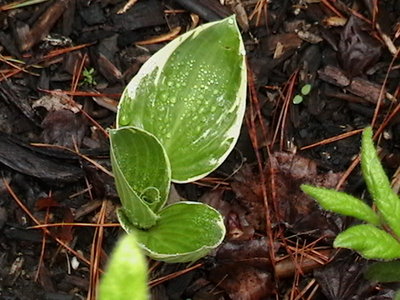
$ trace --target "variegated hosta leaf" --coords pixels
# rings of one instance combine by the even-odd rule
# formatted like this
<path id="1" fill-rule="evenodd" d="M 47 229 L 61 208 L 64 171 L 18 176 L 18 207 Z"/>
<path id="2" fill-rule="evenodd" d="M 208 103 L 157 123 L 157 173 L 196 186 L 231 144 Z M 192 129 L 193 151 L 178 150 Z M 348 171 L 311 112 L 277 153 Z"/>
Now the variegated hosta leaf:
<path id="1" fill-rule="evenodd" d="M 183 201 L 168 206 L 160 211 L 160 217 L 155 226 L 145 231 L 132 229 L 135 233 L 139 242 L 145 251 L 147 255 L 154 259 L 172 263 L 194 261 L 206 255 L 221 243 L 225 235 L 225 229 L 222 216 L 216 210 L 205 204 L 194 202 L 187 202 Z"/>
<path id="2" fill-rule="evenodd" d="M 322 188 L 312 186 L 308 185 L 302 185 L 301 188 L 305 193 L 317 200 L 317 201 L 325 210 L 329 210 L 343 215 L 350 216 L 363 220 L 370 223 L 374 225 L 379 225 L 380 221 L 379 216 L 365 203 L 363 201 L 343 192 Z"/>
<path id="3" fill-rule="evenodd" d="M 168 196 L 170 185 L 170 168 L 168 159 L 162 146 L 157 139 L 151 134 L 138 128 L 130 127 L 124 127 L 116 130 L 110 130 L 111 159 L 117 190 L 123 206 L 122 211 L 130 222 L 135 225 L 143 228 L 147 228 L 155 224 L 157 217 L 155 213 L 163 206 Z"/>
<path id="4" fill-rule="evenodd" d="M 148 299 L 147 274 L 147 264 L 144 256 L 141 252 L 136 240 L 133 235 L 126 235 L 119 241 L 110 258 L 108 265 L 107 270 L 102 279 L 99 288 L 99 300 L 108 300 L 112 299 L 125 300 L 144 300 Z"/>
<path id="5" fill-rule="evenodd" d="M 347 248 L 357 251 L 364 257 L 368 259 L 378 259 L 391 260 L 400 258 L 400 243 L 388 233 L 370 224 L 359 225 L 353 226 L 344 231 L 337 236 L 334 242 L 334 247 Z"/>
<path id="6" fill-rule="evenodd" d="M 218 167 L 225 159 L 233 148 L 239 134 L 245 109 L 246 81 L 245 52 L 241 36 L 234 18 L 230 17 L 221 21 L 206 24 L 186 33 L 171 42 L 151 57 L 127 86 L 120 101 L 117 118 L 118 126 L 133 126 L 142 128 L 156 136 L 166 149 L 171 165 L 173 182 L 189 182 L 203 177 Z"/>
<path id="7" fill-rule="evenodd" d="M 363 175 L 370 193 L 384 219 L 396 235 L 400 238 L 400 198 L 392 191 L 389 180 L 384 171 L 374 146 L 372 138 L 372 129 L 369 127 L 364 130 L 362 140 L 362 148 L 361 163 Z"/>

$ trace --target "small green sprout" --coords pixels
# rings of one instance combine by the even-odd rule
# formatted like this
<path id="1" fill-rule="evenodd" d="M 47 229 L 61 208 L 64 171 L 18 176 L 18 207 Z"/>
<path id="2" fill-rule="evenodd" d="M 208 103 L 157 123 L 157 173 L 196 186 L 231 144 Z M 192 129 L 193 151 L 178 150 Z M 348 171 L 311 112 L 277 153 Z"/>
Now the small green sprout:
<path id="1" fill-rule="evenodd" d="M 301 89 L 301 95 L 299 94 L 295 95 L 295 97 L 293 99 L 293 104 L 298 104 L 302 103 L 303 99 L 303 96 L 307 96 L 311 91 L 312 86 L 309 84 L 305 84 Z"/>
<path id="2" fill-rule="evenodd" d="M 88 68 L 90 69 L 85 68 L 84 69 L 82 72 L 83 79 L 80 85 L 84 85 L 93 86 L 97 84 L 94 78 L 95 70 L 94 68 Z"/>
<path id="3" fill-rule="evenodd" d="M 310 84 L 305 84 L 301 89 L 301 93 L 303 96 L 307 96 L 311 91 L 311 87 L 312 88 Z"/>
<path id="4" fill-rule="evenodd" d="M 390 182 L 383 169 L 372 140 L 372 129 L 369 127 L 364 130 L 362 138 L 361 161 L 362 172 L 369 192 L 377 208 L 377 213 L 373 210 L 363 201 L 345 193 L 328 189 L 315 187 L 308 185 L 302 185 L 301 188 L 304 192 L 315 199 L 324 209 L 339 213 L 347 216 L 351 216 L 365 222 L 365 224 L 356 225 L 349 228 L 338 235 L 334 242 L 334 247 L 348 248 L 356 251 L 366 258 L 369 259 L 392 260 L 400 258 L 400 198 L 391 190 Z"/>
<path id="5" fill-rule="evenodd" d="M 244 45 L 234 17 L 230 17 L 223 20 L 206 24 L 186 33 L 171 42 L 150 58 L 142 67 L 126 88 L 120 100 L 117 115 L 117 129 L 110 130 L 111 161 L 117 189 L 122 205 L 118 212 L 119 222 L 128 233 L 134 233 L 140 246 L 151 258 L 168 262 L 187 262 L 194 261 L 206 255 L 221 243 L 225 235 L 225 229 L 223 219 L 219 212 L 204 203 L 184 201 L 166 205 L 171 184 L 191 182 L 202 178 L 220 166 L 233 148 L 238 138 L 245 110 L 246 88 L 246 73 Z"/>

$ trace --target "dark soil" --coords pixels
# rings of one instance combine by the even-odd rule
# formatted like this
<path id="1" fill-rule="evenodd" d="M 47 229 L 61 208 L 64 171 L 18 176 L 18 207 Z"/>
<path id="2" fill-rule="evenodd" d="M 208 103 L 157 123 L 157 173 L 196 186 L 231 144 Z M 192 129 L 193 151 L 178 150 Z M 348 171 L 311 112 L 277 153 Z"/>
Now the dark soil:
<path id="1" fill-rule="evenodd" d="M 224 245 L 194 265 L 149 262 L 153 299 L 253 299 L 391 299 L 399 284 L 386 285 L 369 282 L 362 276 L 367 262 L 354 252 L 332 249 L 333 237 L 354 221 L 321 211 L 316 204 L 299 190 L 299 184 L 308 183 L 330 187 L 340 186 L 354 195 L 368 199 L 358 166 L 346 173 L 359 152 L 360 130 L 372 122 L 381 135 L 379 142 L 383 164 L 398 190 L 400 160 L 399 71 L 400 0 L 279 1 L 249 0 L 226 1 L 223 7 L 218 0 L 140 0 L 124 13 L 118 13 L 128 1 L 121 0 L 84 1 L 80 0 L 58 0 L 12 9 L 5 6 L 10 1 L 0 1 L 0 166 L 2 178 L 0 184 L 0 299 L 50 299 L 54 300 L 95 299 L 95 287 L 109 254 L 122 230 L 118 227 L 115 212 L 119 202 L 109 170 L 108 141 L 104 130 L 114 125 L 116 105 L 124 87 L 148 58 L 175 36 L 179 25 L 181 33 L 197 25 L 236 13 L 242 29 L 248 55 L 249 86 L 248 107 L 241 137 L 234 151 L 221 168 L 198 183 L 174 186 L 181 197 L 205 202 L 217 208 L 225 216 L 227 235 Z M 86 223 L 79 226 L 59 226 L 33 230 L 30 226 L 59 222 Z M 303 147 L 346 133 L 350 136 L 308 148 Z M 113 227 L 89 227 L 89 223 L 117 224 Z M 302 96 L 301 87 L 311 84 L 311 93 Z M 295 94 L 303 97 L 302 103 L 292 104 Z"/>

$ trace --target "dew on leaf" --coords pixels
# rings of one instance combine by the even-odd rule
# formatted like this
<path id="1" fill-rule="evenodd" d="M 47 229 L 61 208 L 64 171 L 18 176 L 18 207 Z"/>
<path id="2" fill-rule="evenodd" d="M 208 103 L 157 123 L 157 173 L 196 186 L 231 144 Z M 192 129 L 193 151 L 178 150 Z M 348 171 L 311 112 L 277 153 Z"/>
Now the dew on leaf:
<path id="1" fill-rule="evenodd" d="M 130 121 L 130 119 L 127 114 L 121 114 L 120 119 L 120 125 L 123 126 L 129 125 Z"/>

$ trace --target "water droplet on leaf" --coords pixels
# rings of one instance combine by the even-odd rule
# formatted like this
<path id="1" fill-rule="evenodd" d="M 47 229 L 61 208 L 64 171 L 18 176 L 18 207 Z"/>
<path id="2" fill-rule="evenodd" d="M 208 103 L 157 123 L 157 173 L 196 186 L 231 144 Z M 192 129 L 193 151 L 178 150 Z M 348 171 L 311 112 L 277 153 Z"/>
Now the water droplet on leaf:
<path id="1" fill-rule="evenodd" d="M 121 114 L 119 122 L 121 126 L 124 126 L 129 125 L 130 121 L 130 119 L 127 114 Z"/>

